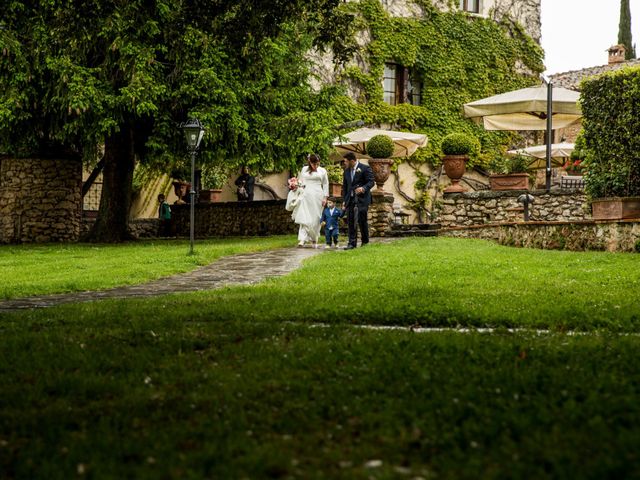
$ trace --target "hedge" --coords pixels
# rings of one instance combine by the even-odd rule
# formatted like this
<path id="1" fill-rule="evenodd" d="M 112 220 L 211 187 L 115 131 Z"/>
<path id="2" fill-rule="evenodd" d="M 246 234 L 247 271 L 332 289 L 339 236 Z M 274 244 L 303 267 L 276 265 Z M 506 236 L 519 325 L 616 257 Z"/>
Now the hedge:
<path id="1" fill-rule="evenodd" d="M 581 83 L 581 104 L 583 115 L 583 136 L 586 148 L 585 175 L 585 186 L 587 194 L 593 198 L 632 196 L 640 196 L 640 66 L 623 69 L 586 80 Z"/>

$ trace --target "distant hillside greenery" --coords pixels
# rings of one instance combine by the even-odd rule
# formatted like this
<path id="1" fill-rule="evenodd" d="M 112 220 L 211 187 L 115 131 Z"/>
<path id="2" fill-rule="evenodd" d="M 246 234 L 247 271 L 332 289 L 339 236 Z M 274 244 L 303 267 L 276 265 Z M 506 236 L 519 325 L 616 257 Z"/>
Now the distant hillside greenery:
<path id="1" fill-rule="evenodd" d="M 443 136 L 455 130 L 475 135 L 480 139 L 485 156 L 475 160 L 481 164 L 486 161 L 486 154 L 509 142 L 509 134 L 501 132 L 489 132 L 463 118 L 461 112 L 464 103 L 500 93 L 537 84 L 539 75 L 544 70 L 542 49 L 518 24 L 508 19 L 498 23 L 492 20 L 466 14 L 458 11 L 442 12 L 435 8 L 429 0 L 414 0 L 426 12 L 423 19 L 390 17 L 378 0 L 364 0 L 359 3 L 350 3 L 345 6 L 356 18 L 357 30 L 370 34 L 371 41 L 357 53 L 370 67 L 367 72 L 355 66 L 346 68 L 341 79 L 360 88 L 363 93 L 361 98 L 354 100 L 345 95 L 335 99 L 339 116 L 345 121 L 361 119 L 367 124 L 390 124 L 397 129 L 425 133 L 429 136 L 429 146 L 418 153 L 412 160 L 438 162 L 438 147 Z M 382 80 L 385 62 L 396 63 L 415 70 L 423 78 L 422 106 L 406 104 L 392 106 L 383 102 Z"/>

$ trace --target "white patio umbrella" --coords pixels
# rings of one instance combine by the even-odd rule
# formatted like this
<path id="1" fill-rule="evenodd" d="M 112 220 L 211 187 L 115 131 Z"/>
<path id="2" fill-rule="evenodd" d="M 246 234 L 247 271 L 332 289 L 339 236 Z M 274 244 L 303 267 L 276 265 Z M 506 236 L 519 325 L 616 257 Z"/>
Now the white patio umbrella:
<path id="1" fill-rule="evenodd" d="M 394 143 L 394 151 L 391 157 L 407 157 L 414 153 L 417 149 L 426 145 L 428 140 L 426 135 L 407 132 L 402 132 L 391 130 L 361 128 L 341 136 L 333 140 L 333 145 L 340 156 L 348 152 L 353 152 L 360 158 L 369 158 L 366 154 L 366 144 L 373 136 L 383 134 L 391 137 Z"/>
<path id="2" fill-rule="evenodd" d="M 537 145 L 519 149 L 509 150 L 506 154 L 513 155 L 521 154 L 531 158 L 530 168 L 535 169 L 545 168 L 546 164 L 546 151 L 547 147 L 545 143 L 544 145 Z M 562 166 L 570 156 L 575 148 L 575 143 L 561 142 L 563 143 L 551 144 L 551 161 L 553 166 Z"/>
<path id="3" fill-rule="evenodd" d="M 578 101 L 580 93 L 561 88 L 554 88 L 550 81 L 545 80 L 546 85 L 522 89 L 490 97 L 465 104 L 463 108 L 465 116 L 483 124 L 487 130 L 547 130 L 546 161 L 546 188 L 550 190 L 551 180 L 551 133 L 554 128 L 565 128 L 580 121 L 582 114 Z"/>

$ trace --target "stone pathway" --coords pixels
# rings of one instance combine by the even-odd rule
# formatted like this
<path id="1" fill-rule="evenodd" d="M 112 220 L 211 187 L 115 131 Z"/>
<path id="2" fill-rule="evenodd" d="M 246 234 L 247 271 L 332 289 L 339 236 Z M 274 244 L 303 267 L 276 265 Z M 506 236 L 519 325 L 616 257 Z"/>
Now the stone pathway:
<path id="1" fill-rule="evenodd" d="M 304 260 L 322 252 L 322 249 L 302 248 L 285 248 L 273 250 L 224 257 L 208 265 L 186 273 L 176 275 L 137 285 L 118 287 L 106 290 L 80 292 L 39 296 L 8 300 L 0 302 L 0 313 L 17 310 L 48 307 L 66 303 L 85 302 L 111 298 L 122 298 L 148 297 L 174 293 L 216 289 L 229 285 L 250 284 L 257 283 L 267 278 L 284 275 L 298 268 Z"/>

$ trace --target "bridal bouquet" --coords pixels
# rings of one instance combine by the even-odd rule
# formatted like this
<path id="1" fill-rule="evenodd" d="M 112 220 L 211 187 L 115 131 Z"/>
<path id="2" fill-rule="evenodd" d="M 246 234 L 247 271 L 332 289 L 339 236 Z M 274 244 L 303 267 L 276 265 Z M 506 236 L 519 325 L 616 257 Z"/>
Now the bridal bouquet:
<path id="1" fill-rule="evenodd" d="M 304 193 L 304 185 L 295 177 L 288 179 L 288 185 L 289 191 L 285 207 L 286 211 L 294 211 L 301 201 Z M 295 211 L 294 214 L 295 217 Z"/>
<path id="2" fill-rule="evenodd" d="M 288 180 L 288 186 L 289 190 L 294 191 L 296 191 L 300 186 L 300 188 L 304 188 L 304 184 L 298 181 L 297 177 L 293 177 Z"/>

